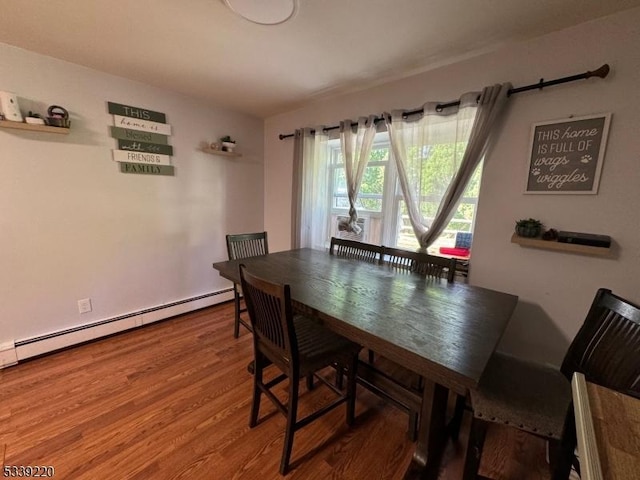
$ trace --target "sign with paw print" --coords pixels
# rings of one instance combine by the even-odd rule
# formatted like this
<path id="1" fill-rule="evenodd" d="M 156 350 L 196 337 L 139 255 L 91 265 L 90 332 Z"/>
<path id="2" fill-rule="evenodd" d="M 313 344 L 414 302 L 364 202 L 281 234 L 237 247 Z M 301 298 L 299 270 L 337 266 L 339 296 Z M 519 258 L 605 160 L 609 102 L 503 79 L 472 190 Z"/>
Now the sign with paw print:
<path id="1" fill-rule="evenodd" d="M 540 194 L 597 194 L 611 113 L 579 117 L 573 117 L 567 120 L 536 123 L 532 128 L 531 151 L 525 193 Z"/>

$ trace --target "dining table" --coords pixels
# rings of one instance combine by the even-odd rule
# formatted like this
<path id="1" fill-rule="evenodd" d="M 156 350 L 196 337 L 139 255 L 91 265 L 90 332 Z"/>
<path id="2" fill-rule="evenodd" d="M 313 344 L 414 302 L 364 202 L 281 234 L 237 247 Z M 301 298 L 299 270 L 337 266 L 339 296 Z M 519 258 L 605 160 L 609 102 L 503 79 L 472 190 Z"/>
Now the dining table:
<path id="1" fill-rule="evenodd" d="M 461 282 L 453 282 L 395 269 L 385 264 L 375 264 L 333 255 L 321 250 L 302 248 L 242 259 L 217 262 L 212 265 L 223 278 L 240 284 L 239 264 L 244 264 L 251 273 L 273 282 L 290 285 L 292 305 L 295 311 L 318 319 L 328 328 L 423 377 L 418 432 L 412 461 L 404 475 L 404 479 L 437 478 L 441 458 L 447 439 L 446 417 L 449 390 L 462 396 L 477 387 L 489 359 L 499 343 L 518 301 L 518 296 Z"/>

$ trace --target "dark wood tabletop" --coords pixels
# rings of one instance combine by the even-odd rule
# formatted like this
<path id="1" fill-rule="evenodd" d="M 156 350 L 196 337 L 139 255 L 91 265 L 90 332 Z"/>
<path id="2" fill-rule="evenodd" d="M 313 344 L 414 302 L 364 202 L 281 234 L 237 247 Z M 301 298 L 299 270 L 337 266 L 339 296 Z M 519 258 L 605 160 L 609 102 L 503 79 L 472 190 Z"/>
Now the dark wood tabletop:
<path id="1" fill-rule="evenodd" d="M 476 386 L 489 358 L 501 337 L 517 302 L 517 296 L 461 283 L 448 283 L 444 280 L 424 278 L 418 275 L 401 272 L 382 266 L 341 258 L 318 250 L 300 249 L 240 260 L 215 263 L 213 267 L 224 277 L 239 283 L 238 265 L 243 262 L 252 273 L 277 282 L 290 284 L 293 302 L 317 315 L 331 328 L 366 347 L 378 352 L 416 372 L 433 379 L 459 393 Z"/>
<path id="2" fill-rule="evenodd" d="M 292 300 L 296 309 L 320 318 L 328 328 L 423 376 L 428 380 L 423 397 L 419 437 L 412 467 L 406 478 L 423 476 L 426 463 L 439 455 L 446 408 L 446 396 L 449 389 L 461 394 L 476 386 L 506 327 L 517 302 L 517 296 L 461 283 L 447 283 L 446 279 L 425 278 L 419 275 L 396 270 L 386 266 L 337 257 L 319 250 L 299 249 L 239 260 L 214 263 L 221 276 L 235 282 L 240 282 L 238 265 L 242 263 L 254 274 L 273 281 L 290 285 Z"/>

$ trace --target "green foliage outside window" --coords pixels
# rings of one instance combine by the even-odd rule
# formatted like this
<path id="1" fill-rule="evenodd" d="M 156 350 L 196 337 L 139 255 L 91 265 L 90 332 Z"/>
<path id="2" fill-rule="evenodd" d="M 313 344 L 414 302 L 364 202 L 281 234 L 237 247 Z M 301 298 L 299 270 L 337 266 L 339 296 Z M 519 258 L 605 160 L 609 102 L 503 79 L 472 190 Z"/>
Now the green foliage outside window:
<path id="1" fill-rule="evenodd" d="M 425 219 L 432 220 L 439 206 L 440 199 L 447 189 L 455 174 L 462 159 L 466 145 L 461 142 L 457 143 L 430 145 L 412 148 L 408 153 L 409 160 L 406 168 L 411 183 L 419 185 L 419 192 L 422 197 L 421 212 Z M 369 162 L 364 172 L 356 207 L 359 212 L 382 212 L 382 203 L 387 166 L 391 148 L 387 145 L 372 149 Z M 470 232 L 472 228 L 480 185 L 482 166 L 478 167 L 472 176 L 459 205 L 442 238 L 444 242 L 453 241 L 456 231 Z M 333 208 L 344 209 L 349 208 L 344 167 L 342 160 L 342 154 L 338 151 L 334 158 Z M 413 249 L 413 243 L 417 244 L 409 223 L 405 202 L 399 199 L 398 245 Z M 396 194 L 401 195 L 398 186 Z"/>
<path id="2" fill-rule="evenodd" d="M 382 149 L 373 149 L 371 153 L 369 163 L 364 172 L 358 199 L 356 203 L 356 208 L 360 210 L 377 212 L 381 212 L 382 208 L 382 196 L 384 191 L 385 171 L 386 165 L 371 165 L 372 162 L 388 161 L 389 149 L 387 147 Z M 346 178 L 346 174 L 342 164 L 336 170 L 334 175 L 334 194 L 342 194 L 338 197 L 334 199 L 334 208 L 348 208 L 349 204 L 347 195 Z M 342 162 L 342 155 L 340 154 L 336 160 L 341 164 Z"/>
<path id="3" fill-rule="evenodd" d="M 423 200 L 421 204 L 421 214 L 428 219 L 432 219 L 437 213 L 440 198 L 444 195 L 457 170 L 462 158 L 466 144 L 461 142 L 457 144 L 441 144 L 414 148 L 409 153 L 410 162 L 408 168 L 408 174 L 412 182 L 418 183 Z M 464 231 L 470 231 L 475 209 L 475 203 L 466 203 L 462 200 L 449 226 L 449 230 Z M 482 167 L 476 169 L 462 197 L 478 198 L 480 181 Z M 403 214 L 407 214 L 406 207 L 403 202 Z M 433 203 L 428 201 L 428 197 L 434 197 Z"/>

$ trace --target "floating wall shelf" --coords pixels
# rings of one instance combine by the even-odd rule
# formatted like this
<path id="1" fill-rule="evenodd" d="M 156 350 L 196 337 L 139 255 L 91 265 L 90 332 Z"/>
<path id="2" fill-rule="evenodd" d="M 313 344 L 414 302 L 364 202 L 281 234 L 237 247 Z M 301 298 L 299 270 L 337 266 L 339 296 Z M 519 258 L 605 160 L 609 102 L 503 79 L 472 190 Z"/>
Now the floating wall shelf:
<path id="1" fill-rule="evenodd" d="M 202 151 L 209 154 L 222 156 L 233 157 L 241 157 L 242 155 L 243 154 L 233 152 L 229 152 L 220 150 L 215 150 L 208 148 L 202 148 Z"/>
<path id="2" fill-rule="evenodd" d="M 5 128 L 23 130 L 39 132 L 43 132 L 61 134 L 69 134 L 70 128 L 56 127 L 44 125 L 30 124 L 18 122 L 4 120 L 0 120 L 0 128 Z"/>
<path id="3" fill-rule="evenodd" d="M 511 238 L 511 243 L 516 243 L 523 247 L 537 248 L 542 249 L 571 253 L 595 256 L 608 257 L 612 256 L 611 248 L 603 247 L 598 247 L 568 243 L 564 243 L 553 240 L 543 240 L 539 238 L 531 238 L 521 237 L 514 233 Z"/>

